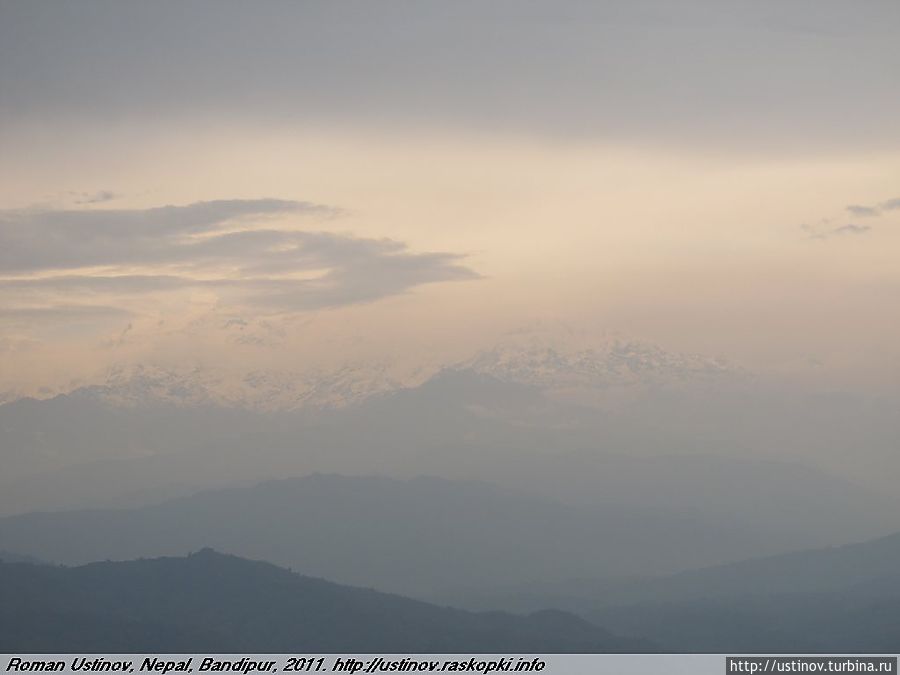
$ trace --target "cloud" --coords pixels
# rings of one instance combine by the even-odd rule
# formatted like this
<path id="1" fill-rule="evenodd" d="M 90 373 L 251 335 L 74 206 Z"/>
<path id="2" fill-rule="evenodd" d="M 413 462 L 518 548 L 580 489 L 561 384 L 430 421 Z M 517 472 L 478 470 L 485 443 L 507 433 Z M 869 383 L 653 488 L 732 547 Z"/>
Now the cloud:
<path id="1" fill-rule="evenodd" d="M 818 225 L 811 226 L 807 224 L 801 225 L 801 229 L 805 231 L 811 239 L 825 240 L 834 236 L 861 235 L 874 231 L 871 226 L 851 223 L 836 227 L 831 225 L 833 219 L 827 218 L 821 220 Z M 851 204 L 846 206 L 845 210 L 854 216 L 864 218 L 880 217 L 886 212 L 900 209 L 900 198 L 893 198 L 874 205 Z"/>
<path id="2" fill-rule="evenodd" d="M 356 3 L 302 2 L 249 3 L 196 0 L 190 3 L 103 2 L 102 19 L 78 3 L 58 2 L 50 13 L 41 2 L 2 2 L 0 77 L 3 87 L 0 128 L 14 128 L 19 121 L 52 120 L 69 132 L 81 118 L 101 126 L 192 118 L 203 124 L 249 120 L 251 128 L 287 122 L 303 128 L 325 125 L 456 128 L 539 137 L 603 139 L 647 145 L 676 143 L 784 152 L 785 147 L 879 148 L 896 133 L 895 112 L 900 101 L 894 70 L 900 48 L 890 28 L 896 25 L 896 2 L 751 2 L 753 11 L 729 12 L 730 2 L 587 2 L 580 0 L 529 2 L 406 2 Z"/>
<path id="3" fill-rule="evenodd" d="M 103 190 L 93 193 L 87 193 L 83 192 L 79 193 L 71 193 L 76 197 L 75 202 L 77 204 L 93 204 L 107 202 L 115 199 L 120 195 L 108 190 Z"/>
<path id="4" fill-rule="evenodd" d="M 830 233 L 838 235 L 852 234 L 856 235 L 860 234 L 864 234 L 872 230 L 872 226 L 863 226 L 855 224 L 847 224 L 833 229 Z"/>
<path id="5" fill-rule="evenodd" d="M 872 217 L 881 214 L 878 208 L 860 205 L 848 205 L 845 209 L 853 215 L 859 217 Z"/>
<path id="6" fill-rule="evenodd" d="M 214 234 L 228 225 L 285 214 L 337 215 L 337 209 L 308 203 L 269 199 L 255 200 L 222 200 L 196 203 L 185 206 L 168 206 L 146 209 L 116 210 L 25 210 L 0 212 L 0 273 L 32 272 L 53 269 L 68 269 L 86 266 L 167 263 L 198 261 L 204 256 L 221 256 L 228 248 L 235 257 L 250 238 L 265 239 L 267 235 L 250 232 L 225 233 L 203 239 L 199 235 Z M 273 244 L 280 233 L 269 232 L 269 242 Z"/>
<path id="7" fill-rule="evenodd" d="M 809 234 L 809 238 L 823 241 L 835 236 L 862 235 L 874 230 L 871 226 L 854 224 L 850 223 L 841 226 L 824 229 L 818 229 L 805 224 L 800 228 Z"/>
<path id="8" fill-rule="evenodd" d="M 61 311 L 61 300 L 75 308 L 88 299 L 163 294 L 196 289 L 211 291 L 223 304 L 254 308 L 270 312 L 291 312 L 375 301 L 427 283 L 473 279 L 479 276 L 463 264 L 461 255 L 439 252 L 413 253 L 403 242 L 298 228 L 285 218 L 308 216 L 331 218 L 343 213 L 338 209 L 306 202 L 273 199 L 209 201 L 180 206 L 122 210 L 34 210 L 0 211 L 0 292 L 24 307 L 21 312 L 37 315 L 42 302 L 51 313 Z"/>
<path id="9" fill-rule="evenodd" d="M 859 205 L 847 205 L 846 210 L 856 217 L 871 217 L 880 216 L 885 211 L 900 209 L 900 198 L 894 198 L 880 203 L 880 204 L 871 206 Z"/>

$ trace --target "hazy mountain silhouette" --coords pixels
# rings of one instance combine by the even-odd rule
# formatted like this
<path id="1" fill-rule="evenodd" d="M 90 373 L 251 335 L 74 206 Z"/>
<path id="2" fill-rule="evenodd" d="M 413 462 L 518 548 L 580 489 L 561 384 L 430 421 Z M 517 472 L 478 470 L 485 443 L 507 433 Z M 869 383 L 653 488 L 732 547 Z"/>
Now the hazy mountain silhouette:
<path id="1" fill-rule="evenodd" d="M 753 558 L 737 562 L 691 570 L 667 576 L 617 579 L 585 579 L 556 584 L 534 584 L 529 587 L 498 586 L 492 594 L 483 594 L 479 600 L 467 598 L 466 605 L 477 606 L 480 601 L 494 606 L 511 607 L 524 611 L 535 603 L 553 602 L 583 612 L 603 606 L 707 600 L 754 595 L 759 596 L 783 593 L 823 593 L 879 586 L 882 580 L 892 579 L 900 568 L 900 532 L 892 535 L 864 542 L 832 547 L 799 551 L 780 555 Z"/>
<path id="2" fill-rule="evenodd" d="M 605 608 L 585 615 L 623 634 L 640 634 L 656 641 L 666 651 L 692 652 L 823 653 L 895 653 L 900 642 L 900 580 L 896 577 L 841 591 L 812 593 L 784 593 L 760 595 L 734 595 L 726 598 L 660 603 L 653 602 L 630 606 Z"/>
<path id="3" fill-rule="evenodd" d="M 558 401 L 537 385 L 505 380 L 472 369 L 445 371 L 416 388 L 374 396 L 355 406 L 316 413 L 300 410 L 267 413 L 208 406 L 143 405 L 115 406 L 85 390 L 46 401 L 18 401 L 0 407 L 0 453 L 5 469 L 0 484 L 0 514 L 81 508 L 136 507 L 216 487 L 316 472 L 485 480 L 579 506 L 640 510 L 661 517 L 676 516 L 708 531 L 710 546 L 696 548 L 706 556 L 688 560 L 670 557 L 663 547 L 640 559 L 658 561 L 657 573 L 844 541 L 891 532 L 896 503 L 847 480 L 771 451 L 761 459 L 740 434 L 730 437 L 716 419 L 736 419 L 730 430 L 748 426 L 740 411 L 752 405 L 736 394 L 704 393 L 653 391 L 616 413 Z M 702 417 L 703 423 L 684 423 Z M 651 530 L 644 539 L 655 541 Z"/>
<path id="4" fill-rule="evenodd" d="M 900 641 L 900 533 L 857 544 L 754 559 L 657 578 L 616 581 L 578 582 L 511 589 L 484 594 L 471 602 L 460 596 L 459 601 L 475 608 L 482 603 L 523 611 L 546 602 L 576 612 L 619 633 L 646 636 L 667 650 L 706 652 L 894 652 Z"/>
<path id="5" fill-rule="evenodd" d="M 0 405 L 0 454 L 4 467 L 4 478 L 12 480 L 44 471 L 51 471 L 104 459 L 124 459 L 191 449 L 198 445 L 223 441 L 239 428 L 262 428 L 266 421 L 252 412 L 212 405 L 180 406 L 167 402 L 130 405 L 115 405 L 95 395 L 94 388 L 89 387 L 43 400 L 24 398 Z"/>
<path id="6" fill-rule="evenodd" d="M 315 474 L 304 478 L 269 481 L 252 487 L 215 490 L 138 509 L 37 513 L 0 519 L 0 545 L 66 564 L 161 555 L 181 555 L 201 544 L 292 567 L 340 582 L 429 597 L 476 585 L 484 589 L 503 583 L 525 583 L 641 571 L 648 574 L 659 571 L 657 553 L 665 551 L 667 565 L 677 560 L 685 568 L 705 559 L 727 534 L 686 519 L 648 515 L 637 510 L 580 508 L 484 483 L 421 477 L 409 480 Z"/>
<path id="7" fill-rule="evenodd" d="M 653 581 L 644 582 L 623 590 L 622 599 L 631 598 L 663 600 L 722 597 L 737 593 L 752 594 L 827 592 L 875 584 L 880 580 L 894 577 L 900 570 L 900 533 L 864 542 L 753 559 L 704 569 L 690 571 Z"/>
<path id="8" fill-rule="evenodd" d="M 575 616 L 554 610 L 523 616 L 495 612 L 475 613 L 441 607 L 365 589 L 347 587 L 293 573 L 267 563 L 251 561 L 206 550 L 186 557 L 98 563 L 72 568 L 0 563 L 0 652 L 176 652 L 180 651 L 257 652 L 632 652 L 652 649 L 647 641 L 619 639 Z"/>

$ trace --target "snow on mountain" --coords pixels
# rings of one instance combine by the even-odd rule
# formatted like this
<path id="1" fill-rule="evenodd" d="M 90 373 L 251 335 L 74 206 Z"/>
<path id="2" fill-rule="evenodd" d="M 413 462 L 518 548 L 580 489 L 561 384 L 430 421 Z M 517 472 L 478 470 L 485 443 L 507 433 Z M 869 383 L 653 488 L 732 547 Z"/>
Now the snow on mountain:
<path id="1" fill-rule="evenodd" d="M 255 370 L 247 372 L 218 370 L 211 368 L 174 369 L 148 365 L 120 366 L 110 371 L 102 383 L 81 387 L 73 393 L 98 399 L 116 406 L 160 405 L 197 406 L 212 405 L 270 411 L 304 408 L 342 407 L 376 394 L 402 387 L 385 366 L 362 367 L 349 364 L 330 372 L 263 371 Z"/>
<path id="2" fill-rule="evenodd" d="M 669 352 L 651 344 L 608 334 L 579 335 L 572 332 L 530 330 L 511 335 L 465 361 L 453 363 L 421 363 L 402 367 L 389 361 L 345 364 L 331 370 L 314 367 L 304 370 L 241 370 L 239 363 L 225 368 L 201 367 L 178 368 L 147 364 L 117 365 L 91 382 L 48 393 L 43 398 L 62 393 L 95 399 L 114 406 L 134 407 L 143 405 L 216 406 L 265 411 L 346 407 L 375 395 L 418 386 L 436 374 L 445 370 L 469 371 L 505 382 L 534 386 L 551 394 L 581 393 L 581 400 L 610 395 L 647 386 L 707 381 L 738 372 L 720 360 Z"/>
<path id="3" fill-rule="evenodd" d="M 669 352 L 653 344 L 606 334 L 597 339 L 588 339 L 578 336 L 558 336 L 535 333 L 517 334 L 459 366 L 505 381 L 531 385 L 554 393 L 582 391 L 605 392 L 654 385 L 670 385 L 717 380 L 741 372 L 722 360 L 697 355 Z"/>

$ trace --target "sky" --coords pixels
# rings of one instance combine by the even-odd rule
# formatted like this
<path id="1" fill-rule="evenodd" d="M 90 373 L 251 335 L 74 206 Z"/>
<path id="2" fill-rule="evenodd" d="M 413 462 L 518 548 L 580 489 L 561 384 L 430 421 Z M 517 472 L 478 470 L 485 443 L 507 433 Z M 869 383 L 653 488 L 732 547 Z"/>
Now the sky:
<path id="1" fill-rule="evenodd" d="M 532 321 L 547 320 L 633 335 L 670 349 L 724 357 L 757 371 L 827 379 L 850 387 L 896 386 L 900 369 L 900 39 L 900 6 L 894 0 L 707 2 L 467 2 L 57 2 L 0 0 L 0 389 L 34 390 L 92 376 L 118 363 L 304 365 L 359 359 L 457 359 Z"/>

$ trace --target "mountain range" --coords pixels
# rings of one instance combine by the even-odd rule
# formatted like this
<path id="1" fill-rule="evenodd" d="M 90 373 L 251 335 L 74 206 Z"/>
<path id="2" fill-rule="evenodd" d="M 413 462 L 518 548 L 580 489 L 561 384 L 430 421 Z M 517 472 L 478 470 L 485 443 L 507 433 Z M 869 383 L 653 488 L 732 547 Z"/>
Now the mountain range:
<path id="1" fill-rule="evenodd" d="M 729 545 L 735 550 L 751 551 L 752 540 L 687 519 L 623 508 L 587 509 L 482 482 L 421 477 L 410 480 L 314 474 L 305 478 L 273 480 L 252 486 L 212 490 L 139 508 L 34 513 L 0 519 L 0 546 L 64 564 L 78 564 L 107 559 L 120 560 L 162 555 L 182 555 L 201 544 L 253 558 L 263 559 L 337 581 L 412 595 L 451 598 L 456 589 L 478 585 L 485 590 L 504 583 L 529 583 L 640 572 L 646 574 L 697 566 Z"/>
<path id="2" fill-rule="evenodd" d="M 442 370 L 469 370 L 505 381 L 533 385 L 546 389 L 560 391 L 577 387 L 598 389 L 690 381 L 703 378 L 746 375 L 742 370 L 719 359 L 667 351 L 651 343 L 616 335 L 586 338 L 568 330 L 563 333 L 531 330 L 507 335 L 492 346 L 459 361 L 426 360 L 409 364 L 396 361 L 349 361 L 327 368 L 315 365 L 305 369 L 224 369 L 194 365 L 189 367 L 146 363 L 119 363 L 92 378 L 51 389 L 45 387 L 36 398 L 44 399 L 73 394 L 118 406 L 174 405 L 184 407 L 216 406 L 269 412 L 304 409 L 333 409 L 351 405 L 377 395 L 417 386 Z M 0 404 L 28 397 L 11 391 L 0 396 Z"/>
<path id="3" fill-rule="evenodd" d="M 747 568 L 721 582 L 726 598 L 691 595 L 685 588 L 715 589 L 718 577 L 707 571 L 691 583 L 693 570 L 784 553 L 874 539 L 896 531 L 900 503 L 890 482 L 896 473 L 897 406 L 889 394 L 860 395 L 775 384 L 714 359 L 676 354 L 624 339 L 563 345 L 526 334 L 461 362 L 420 368 L 412 381 L 389 368 L 348 366 L 333 373 L 256 372 L 236 383 L 219 373 L 134 367 L 112 373 L 109 379 L 45 399 L 19 399 L 0 406 L 0 548 L 64 564 L 182 554 L 202 546 L 269 561 L 341 583 L 367 586 L 442 603 L 480 602 L 476 608 L 537 609 L 557 607 L 674 649 L 702 644 L 689 635 L 675 636 L 662 607 L 711 623 L 697 634 L 711 634 L 719 602 L 734 610 L 733 597 L 749 589 L 759 613 L 746 619 L 749 635 L 767 636 L 763 598 L 835 593 L 832 616 L 844 616 L 850 581 L 805 588 L 805 571 L 775 574 L 791 582 L 755 591 Z M 888 573 L 858 583 L 880 585 Z M 852 593 L 864 607 L 869 596 Z M 634 590 L 655 589 L 651 597 Z"/>
<path id="4" fill-rule="evenodd" d="M 770 553 L 876 536 L 892 531 L 897 499 L 803 462 L 801 458 L 741 451 L 697 421 L 697 412 L 674 415 L 684 398 L 669 404 L 652 397 L 634 404 L 645 413 L 615 413 L 557 400 L 535 385 L 506 381 L 470 370 L 447 370 L 416 387 L 371 397 L 362 403 L 334 410 L 269 413 L 213 406 L 115 405 L 82 392 L 43 401 L 27 399 L 0 406 L 0 448 L 4 469 L 0 484 L 0 515 L 49 510 L 143 506 L 213 488 L 249 484 L 272 478 L 323 473 L 409 477 L 432 475 L 465 480 L 484 480 L 581 508 L 644 511 L 650 516 L 673 517 L 706 526 L 722 546 L 709 548 L 708 564 L 747 557 L 754 550 Z"/>
<path id="5" fill-rule="evenodd" d="M 540 584 L 457 597 L 458 602 L 471 607 L 490 606 L 525 612 L 539 605 L 565 608 L 623 635 L 639 635 L 652 640 L 663 649 L 682 652 L 743 653 L 894 653 L 900 643 L 900 532 L 886 537 L 859 543 L 758 558 L 654 578 L 575 580 L 559 584 Z"/>
<path id="6" fill-rule="evenodd" d="M 296 574 L 263 562 L 251 561 L 205 549 L 185 557 L 97 563 L 73 568 L 40 565 L 0 563 L 0 652 L 39 653 L 131 652 L 136 653 L 220 652 L 319 653 L 471 653 L 640 652 L 654 649 L 648 641 L 618 638 L 573 615 L 553 610 L 520 616 L 496 612 L 478 613 L 446 608 L 370 590 L 344 586 Z"/>
<path id="7" fill-rule="evenodd" d="M 724 653 L 893 653 L 900 642 L 900 533 L 873 541 L 761 558 L 655 578 L 579 580 L 508 588 L 504 598 L 501 584 L 474 597 L 457 592 L 453 604 L 471 607 L 465 611 L 306 577 L 268 564 L 220 554 L 208 548 L 187 556 L 93 563 L 75 568 L 25 562 L 0 562 L 0 651 L 233 651 L 233 646 L 245 651 L 466 652 L 658 651 Z M 478 606 L 505 607 L 517 614 L 478 610 Z M 559 607 L 563 610 L 538 610 L 534 607 Z"/>

